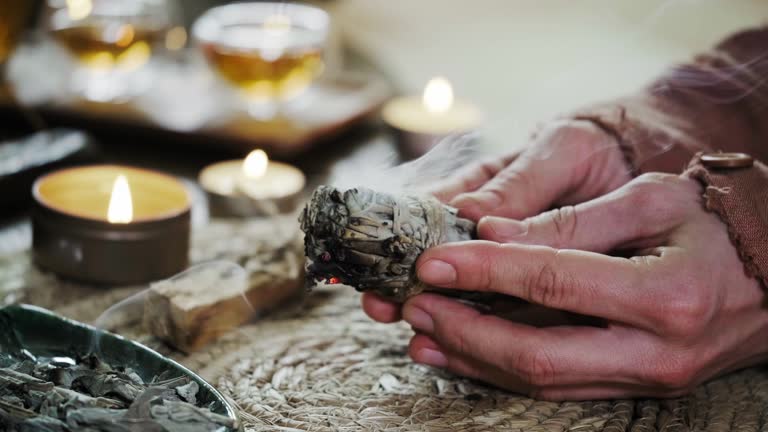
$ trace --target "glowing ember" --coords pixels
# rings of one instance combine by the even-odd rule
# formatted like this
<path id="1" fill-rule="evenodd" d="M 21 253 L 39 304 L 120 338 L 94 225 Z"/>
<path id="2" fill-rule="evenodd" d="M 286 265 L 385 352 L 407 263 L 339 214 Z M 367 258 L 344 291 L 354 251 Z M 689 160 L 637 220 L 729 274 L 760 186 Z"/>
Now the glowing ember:
<path id="1" fill-rule="evenodd" d="M 328 279 L 328 284 L 338 284 L 340 283 L 340 279 L 337 277 L 332 277 Z"/>

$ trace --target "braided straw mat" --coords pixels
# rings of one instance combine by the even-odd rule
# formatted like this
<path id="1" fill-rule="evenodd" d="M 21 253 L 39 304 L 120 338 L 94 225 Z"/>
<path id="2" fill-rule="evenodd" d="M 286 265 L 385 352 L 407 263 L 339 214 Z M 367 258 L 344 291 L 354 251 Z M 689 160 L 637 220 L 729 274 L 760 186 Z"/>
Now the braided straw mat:
<path id="1" fill-rule="evenodd" d="M 124 333 L 172 357 L 196 371 L 216 386 L 240 408 L 245 429 L 251 431 L 510 431 L 714 431 L 768 431 L 768 368 L 753 368 L 734 373 L 701 386 L 688 396 L 669 400 L 627 400 L 554 403 L 534 400 L 499 390 L 434 369 L 412 363 L 405 352 L 412 331 L 404 324 L 383 325 L 372 322 L 360 311 L 358 294 L 348 288 L 326 287 L 313 292 L 290 307 L 227 334 L 201 351 L 188 356 L 171 350 L 136 328 L 126 328 Z M 135 292 L 139 288 L 97 289 L 62 282 L 31 267 L 25 254 L 0 258 L 0 302 L 24 301 L 37 304 L 81 321 L 91 321 L 110 304 Z"/>

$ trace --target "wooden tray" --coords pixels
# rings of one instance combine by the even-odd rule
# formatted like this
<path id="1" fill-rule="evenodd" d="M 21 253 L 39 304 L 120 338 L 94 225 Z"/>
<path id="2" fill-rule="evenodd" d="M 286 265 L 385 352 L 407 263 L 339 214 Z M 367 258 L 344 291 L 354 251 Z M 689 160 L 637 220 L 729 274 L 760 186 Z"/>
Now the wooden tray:
<path id="1" fill-rule="evenodd" d="M 316 82 L 310 89 L 286 106 L 282 115 L 268 121 L 260 121 L 249 116 L 242 109 L 242 102 L 233 91 L 212 74 L 205 63 L 194 57 L 187 62 L 155 61 L 145 67 L 148 85 L 141 95 L 123 103 L 96 103 L 79 99 L 68 90 L 72 72 L 71 60 L 54 44 L 46 40 L 20 46 L 9 65 L 8 76 L 9 84 L 16 96 L 0 98 L 0 105 L 7 109 L 25 108 L 56 124 L 99 130 L 129 129 L 134 132 L 163 139 L 184 140 L 191 144 L 246 153 L 256 147 L 262 148 L 275 158 L 290 158 L 301 154 L 320 142 L 325 142 L 376 111 L 390 95 L 390 88 L 383 78 L 371 72 L 345 72 Z"/>

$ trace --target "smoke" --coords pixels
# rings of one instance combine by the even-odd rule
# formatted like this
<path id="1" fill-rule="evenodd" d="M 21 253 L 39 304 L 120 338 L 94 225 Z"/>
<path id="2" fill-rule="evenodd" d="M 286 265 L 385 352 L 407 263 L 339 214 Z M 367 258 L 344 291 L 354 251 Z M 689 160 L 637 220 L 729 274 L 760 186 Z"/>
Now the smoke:
<path id="1" fill-rule="evenodd" d="M 478 132 L 454 134 L 443 139 L 427 153 L 417 159 L 397 165 L 398 156 L 393 152 L 377 157 L 369 156 L 356 161 L 354 169 L 343 167 L 332 174 L 328 184 L 343 190 L 359 187 L 365 187 L 376 191 L 395 195 L 428 195 L 436 185 L 455 175 L 458 170 L 477 160 L 481 154 L 478 148 L 480 137 Z"/>
<path id="2" fill-rule="evenodd" d="M 755 72 L 756 66 L 768 59 L 768 49 L 753 58 L 739 63 L 720 64 L 715 68 L 694 67 L 686 66 L 674 68 L 665 81 L 665 86 L 654 88 L 653 91 L 657 93 L 669 90 L 693 93 L 696 98 L 703 101 L 716 104 L 732 104 L 752 95 L 762 107 L 768 106 L 768 95 L 762 94 L 759 90 L 765 90 L 766 78 Z M 724 62 L 725 58 L 718 61 Z"/>

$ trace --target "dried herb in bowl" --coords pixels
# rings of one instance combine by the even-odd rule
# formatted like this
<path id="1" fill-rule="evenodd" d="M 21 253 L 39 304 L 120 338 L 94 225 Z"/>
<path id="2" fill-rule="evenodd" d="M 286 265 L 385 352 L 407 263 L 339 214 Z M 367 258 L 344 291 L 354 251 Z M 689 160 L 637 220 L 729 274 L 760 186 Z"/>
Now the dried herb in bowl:
<path id="1" fill-rule="evenodd" d="M 14 305 L 0 309 L 0 431 L 50 431 L 54 432 L 87 431 L 129 432 L 138 431 L 197 431 L 235 432 L 241 428 L 236 411 L 216 389 L 185 367 L 140 344 L 79 322 L 62 317 L 44 309 L 27 305 Z"/>
<path id="2" fill-rule="evenodd" d="M 85 430 L 110 432 L 117 431 L 181 431 L 200 432 L 215 431 L 236 426 L 232 419 L 195 405 L 199 385 L 186 376 L 165 380 L 160 378 L 145 383 L 136 372 L 129 368 L 112 367 L 93 355 L 79 359 L 64 357 L 6 360 L 8 367 L 0 368 L 0 424 L 5 430 L 16 431 L 38 430 L 64 432 Z"/>

